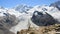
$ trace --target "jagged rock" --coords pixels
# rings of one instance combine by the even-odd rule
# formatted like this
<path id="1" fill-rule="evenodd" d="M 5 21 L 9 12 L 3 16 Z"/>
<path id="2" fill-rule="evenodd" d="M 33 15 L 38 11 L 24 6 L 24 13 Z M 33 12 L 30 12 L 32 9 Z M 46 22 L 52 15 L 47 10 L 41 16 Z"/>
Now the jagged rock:
<path id="1" fill-rule="evenodd" d="M 33 23 L 39 26 L 46 26 L 55 24 L 57 21 L 49 14 L 45 12 L 45 14 L 42 13 L 44 12 L 40 12 L 36 11 L 33 13 L 33 15 L 31 19 Z M 38 14 L 35 14 L 36 13 Z"/>

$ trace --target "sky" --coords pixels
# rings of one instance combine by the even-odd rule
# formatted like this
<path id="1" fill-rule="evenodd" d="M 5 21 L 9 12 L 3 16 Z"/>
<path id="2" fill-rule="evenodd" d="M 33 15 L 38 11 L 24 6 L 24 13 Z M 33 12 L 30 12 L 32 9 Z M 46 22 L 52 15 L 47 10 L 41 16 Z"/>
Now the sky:
<path id="1" fill-rule="evenodd" d="M 50 4 L 55 2 L 59 0 L 0 0 L 0 6 L 7 7 L 5 8 L 10 8 L 20 4 L 24 4 L 32 6 L 41 5 L 50 5 Z"/>

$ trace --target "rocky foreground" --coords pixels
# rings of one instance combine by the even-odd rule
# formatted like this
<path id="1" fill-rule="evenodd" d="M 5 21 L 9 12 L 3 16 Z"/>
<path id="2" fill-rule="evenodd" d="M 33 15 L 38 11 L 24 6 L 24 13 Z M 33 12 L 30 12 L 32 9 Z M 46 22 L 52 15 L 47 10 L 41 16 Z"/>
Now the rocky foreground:
<path id="1" fill-rule="evenodd" d="M 60 34 L 60 24 L 54 24 L 56 25 L 45 26 L 41 26 L 37 29 L 33 27 L 29 27 L 28 29 L 24 29 L 16 33 L 19 34 Z"/>

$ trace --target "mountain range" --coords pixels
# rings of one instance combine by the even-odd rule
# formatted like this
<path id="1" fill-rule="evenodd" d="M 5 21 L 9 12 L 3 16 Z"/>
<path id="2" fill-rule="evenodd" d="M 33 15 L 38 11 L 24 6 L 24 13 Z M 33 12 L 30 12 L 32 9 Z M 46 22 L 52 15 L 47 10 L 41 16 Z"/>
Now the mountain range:
<path id="1" fill-rule="evenodd" d="M 30 24 L 31 20 L 31 16 L 32 17 L 34 12 L 36 11 L 41 12 L 43 12 L 44 15 L 46 11 L 48 14 L 49 14 L 55 19 L 59 21 L 60 21 L 60 14 L 59 16 L 60 12 L 60 1 L 56 1 L 58 2 L 53 3 L 49 6 L 45 5 L 41 6 L 38 5 L 33 7 L 23 4 L 24 5 L 18 5 L 12 8 L 8 9 L 9 8 L 0 7 L 0 34 L 16 34 L 18 30 L 19 31 L 22 29 L 28 29 L 28 28 Z M 37 25 L 36 24 L 32 23 L 31 22 L 32 26 L 31 27 L 33 27 L 33 26 L 36 27 L 34 25 L 36 25 L 37 28 Z M 34 14 L 37 15 L 37 13 Z M 43 25 L 42 23 L 41 25 Z M 39 23 L 39 25 L 40 25 L 40 24 Z"/>

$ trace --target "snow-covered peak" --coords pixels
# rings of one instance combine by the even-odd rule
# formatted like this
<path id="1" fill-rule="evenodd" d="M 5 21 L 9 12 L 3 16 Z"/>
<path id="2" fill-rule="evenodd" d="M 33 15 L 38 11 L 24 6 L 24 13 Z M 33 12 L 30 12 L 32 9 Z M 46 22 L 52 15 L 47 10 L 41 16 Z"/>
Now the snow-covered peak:
<path id="1" fill-rule="evenodd" d="M 0 9 L 0 16 L 6 16 L 7 12 L 8 11 L 4 9 Z"/>
<path id="2" fill-rule="evenodd" d="M 6 12 L 12 15 L 15 15 L 17 18 L 20 14 L 21 15 L 18 11 L 15 11 L 14 9 L 10 9 Z"/>
<path id="3" fill-rule="evenodd" d="M 25 4 L 20 4 L 22 5 L 18 5 L 13 8 L 14 9 L 17 11 L 21 12 L 22 14 L 23 12 L 28 13 L 26 12 L 32 8 L 32 7 Z"/>
<path id="4" fill-rule="evenodd" d="M 46 5 L 41 6 L 37 5 L 39 6 L 34 6 L 34 8 L 33 8 L 28 11 L 27 11 L 29 15 L 31 15 L 32 16 L 34 11 L 35 11 L 44 12 L 42 13 L 47 12 L 52 12 L 50 13 L 54 12 L 59 11 L 56 7 L 50 7 Z"/>
<path id="5" fill-rule="evenodd" d="M 60 11 L 60 1 L 58 1 L 56 2 L 51 4 L 50 6 L 52 6 L 58 8 Z"/>
<path id="6" fill-rule="evenodd" d="M 4 9 L 4 7 L 0 6 L 0 9 Z"/>

